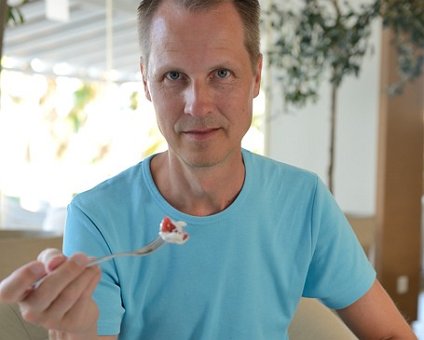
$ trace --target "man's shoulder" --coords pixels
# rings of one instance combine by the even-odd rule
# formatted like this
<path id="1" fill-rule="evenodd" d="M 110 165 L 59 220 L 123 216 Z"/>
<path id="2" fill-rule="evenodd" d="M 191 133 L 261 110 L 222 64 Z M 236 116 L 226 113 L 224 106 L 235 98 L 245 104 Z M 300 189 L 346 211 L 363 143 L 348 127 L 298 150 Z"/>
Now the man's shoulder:
<path id="1" fill-rule="evenodd" d="M 251 167 L 251 171 L 257 176 L 261 176 L 269 178 L 274 178 L 279 181 L 300 182 L 306 182 L 315 185 L 317 181 L 318 177 L 314 172 L 284 162 L 270 157 L 253 153 L 248 151 L 244 151 L 244 155 L 245 159 L 249 157 L 249 162 Z"/>

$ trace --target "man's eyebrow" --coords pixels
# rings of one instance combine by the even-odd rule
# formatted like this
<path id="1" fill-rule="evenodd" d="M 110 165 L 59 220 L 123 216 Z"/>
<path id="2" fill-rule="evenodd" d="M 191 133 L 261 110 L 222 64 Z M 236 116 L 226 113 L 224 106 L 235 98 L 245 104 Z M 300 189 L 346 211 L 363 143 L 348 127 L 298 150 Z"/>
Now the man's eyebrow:
<path id="1" fill-rule="evenodd" d="M 181 66 L 174 63 L 167 62 L 162 64 L 161 64 L 151 68 L 150 70 L 152 74 L 159 74 L 170 71 L 175 71 L 184 72 L 184 66 Z M 154 65 L 153 63 L 152 67 Z"/>
<path id="2" fill-rule="evenodd" d="M 235 63 L 230 61 L 224 61 L 219 63 L 218 63 L 211 67 L 209 70 L 212 71 L 219 69 L 227 69 L 231 71 L 235 71 L 239 70 L 240 67 Z"/>
<path id="3" fill-rule="evenodd" d="M 227 69 L 231 69 L 235 68 L 235 65 L 233 63 L 227 62 L 220 62 L 222 63 L 217 63 L 216 65 L 211 67 L 210 69 L 212 70 L 216 69 L 220 69 L 224 68 Z"/>

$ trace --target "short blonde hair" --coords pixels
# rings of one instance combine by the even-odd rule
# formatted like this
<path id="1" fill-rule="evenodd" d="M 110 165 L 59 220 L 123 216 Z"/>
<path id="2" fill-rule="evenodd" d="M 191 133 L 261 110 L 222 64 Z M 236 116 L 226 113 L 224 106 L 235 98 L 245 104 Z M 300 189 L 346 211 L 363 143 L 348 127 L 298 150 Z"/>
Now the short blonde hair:
<path id="1" fill-rule="evenodd" d="M 138 27 L 139 41 L 141 52 L 141 58 L 147 68 L 149 57 L 151 44 L 150 37 L 150 32 L 152 19 L 157 9 L 163 1 L 173 1 L 177 4 L 191 11 L 197 11 L 206 10 L 225 2 L 229 2 L 233 3 L 242 20 L 245 34 L 245 45 L 251 60 L 252 66 L 254 70 L 260 54 L 260 5 L 258 0 L 142 0 L 138 7 Z"/>

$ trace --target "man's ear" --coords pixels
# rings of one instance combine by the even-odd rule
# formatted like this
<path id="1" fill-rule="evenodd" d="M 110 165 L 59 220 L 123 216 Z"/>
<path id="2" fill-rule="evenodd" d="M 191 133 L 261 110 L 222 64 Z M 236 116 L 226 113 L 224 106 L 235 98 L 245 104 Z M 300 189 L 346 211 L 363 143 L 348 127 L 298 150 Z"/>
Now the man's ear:
<path id="1" fill-rule="evenodd" d="M 150 102 L 151 100 L 150 92 L 149 90 L 147 80 L 147 69 L 144 62 L 142 56 L 140 59 L 140 70 L 142 77 L 143 84 L 144 88 L 145 96 Z"/>
<path id="2" fill-rule="evenodd" d="M 258 58 L 256 66 L 255 83 L 254 88 L 254 96 L 257 97 L 260 91 L 261 80 L 262 72 L 263 60 L 263 56 L 261 53 L 258 57 Z"/>

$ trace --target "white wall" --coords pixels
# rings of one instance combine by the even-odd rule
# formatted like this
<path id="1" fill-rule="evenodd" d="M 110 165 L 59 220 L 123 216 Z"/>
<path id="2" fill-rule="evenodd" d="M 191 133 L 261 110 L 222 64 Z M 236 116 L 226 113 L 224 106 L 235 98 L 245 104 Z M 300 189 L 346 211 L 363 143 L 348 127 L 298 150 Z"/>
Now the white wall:
<path id="1" fill-rule="evenodd" d="M 379 81 L 380 38 L 381 28 L 380 23 L 375 23 L 371 39 L 371 43 L 374 49 L 373 54 L 365 56 L 359 78 L 350 77 L 345 80 L 340 90 L 338 100 L 338 121 L 336 129 L 336 155 L 334 179 L 334 193 L 337 201 L 345 212 L 367 215 L 375 213 L 376 187 L 377 139 Z M 302 109 L 288 113 L 284 111 L 279 92 L 278 85 L 267 83 L 272 89 L 271 99 L 268 103 L 268 115 L 265 153 L 274 158 L 316 172 L 327 183 L 328 154 L 330 128 L 330 88 L 327 82 L 323 84 L 319 102 Z"/>

